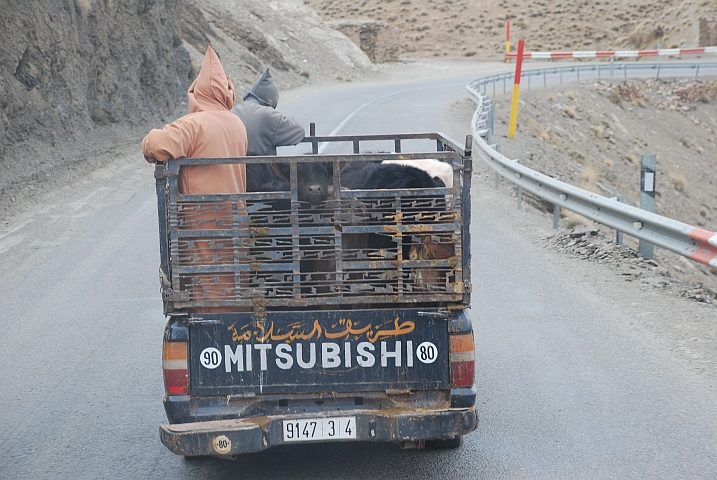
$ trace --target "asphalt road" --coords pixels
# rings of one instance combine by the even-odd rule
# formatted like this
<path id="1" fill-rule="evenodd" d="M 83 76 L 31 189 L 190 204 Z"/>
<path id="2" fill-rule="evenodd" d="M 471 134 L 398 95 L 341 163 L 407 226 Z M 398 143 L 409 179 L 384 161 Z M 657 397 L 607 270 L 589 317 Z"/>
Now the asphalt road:
<path id="1" fill-rule="evenodd" d="M 717 384 L 713 366 L 705 369 L 659 327 L 684 315 L 714 321 L 714 313 L 683 301 L 621 283 L 607 271 L 535 246 L 535 239 L 549 232 L 549 221 L 534 212 L 517 212 L 507 186 L 495 191 L 492 178 L 478 162 L 473 187 L 473 307 L 470 312 L 476 335 L 476 376 L 480 425 L 456 451 L 402 451 L 395 446 L 353 443 L 293 446 L 241 457 L 235 462 L 211 459 L 187 461 L 170 453 L 159 441 L 158 425 L 166 421 L 162 404 L 161 344 L 164 321 L 159 295 L 157 219 L 152 169 L 143 162 L 139 146 L 130 157 L 58 196 L 0 236 L 0 478 L 278 478 L 408 478 L 714 478 L 717 467 Z M 482 72 L 467 77 L 388 85 L 350 86 L 299 96 L 279 108 L 317 126 L 318 134 L 442 131 L 462 141 L 470 125 L 456 125 L 451 103 L 466 97 L 465 84 Z"/>

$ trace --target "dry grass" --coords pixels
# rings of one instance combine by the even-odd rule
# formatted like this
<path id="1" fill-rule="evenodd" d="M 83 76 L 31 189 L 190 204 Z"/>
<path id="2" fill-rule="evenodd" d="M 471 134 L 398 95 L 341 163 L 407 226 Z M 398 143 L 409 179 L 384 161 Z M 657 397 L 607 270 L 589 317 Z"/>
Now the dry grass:
<path id="1" fill-rule="evenodd" d="M 539 134 L 539 138 L 544 142 L 548 142 L 550 139 L 550 134 L 549 130 L 542 129 Z"/>
<path id="2" fill-rule="evenodd" d="M 675 190 L 682 192 L 688 183 L 687 177 L 683 174 L 678 172 L 670 172 L 669 175 L 670 180 Z"/>
<path id="3" fill-rule="evenodd" d="M 576 94 L 572 91 L 570 90 L 566 92 L 567 97 L 571 100 L 575 100 L 576 96 Z"/>
<path id="4" fill-rule="evenodd" d="M 75 7 L 77 11 L 82 17 L 86 17 L 89 12 L 90 12 L 92 8 L 91 4 L 91 0 L 74 0 Z"/>
<path id="5" fill-rule="evenodd" d="M 582 187 L 585 190 L 595 193 L 601 193 L 600 189 L 597 186 L 597 181 L 600 176 L 600 169 L 593 165 L 587 164 L 589 165 L 584 165 L 581 173 Z"/>
<path id="6" fill-rule="evenodd" d="M 603 162 L 606 166 L 611 167 L 614 165 L 614 161 L 611 159 L 606 158 L 606 159 L 603 160 Z"/>
<path id="7" fill-rule="evenodd" d="M 565 114 L 570 118 L 575 118 L 576 113 L 576 109 L 575 106 L 571 105 L 569 105 L 564 108 L 564 110 Z"/>
<path id="8" fill-rule="evenodd" d="M 603 137 L 605 129 L 604 128 L 602 125 L 594 125 L 592 129 L 596 137 L 601 138 Z"/>
<path id="9" fill-rule="evenodd" d="M 581 226 L 593 226 L 594 224 L 592 221 L 583 216 L 569 210 L 563 209 L 562 211 L 562 215 L 568 228 L 573 228 Z"/>

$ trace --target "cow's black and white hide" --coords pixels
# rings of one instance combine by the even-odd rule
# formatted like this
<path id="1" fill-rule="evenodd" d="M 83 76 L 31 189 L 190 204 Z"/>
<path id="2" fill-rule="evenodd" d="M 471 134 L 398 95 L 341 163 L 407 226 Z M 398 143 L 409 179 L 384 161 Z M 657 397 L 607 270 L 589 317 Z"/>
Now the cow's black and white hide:
<path id="1" fill-rule="evenodd" d="M 341 173 L 341 185 L 346 188 L 359 190 L 366 189 L 397 189 L 420 188 L 441 188 L 446 186 L 444 182 L 436 176 L 432 176 L 422 169 L 407 165 L 367 162 L 353 162 L 343 169 Z"/>
<path id="2" fill-rule="evenodd" d="M 408 159 L 406 160 L 384 160 L 382 164 L 394 164 L 411 166 L 423 170 L 432 177 L 437 177 L 443 182 L 446 187 L 451 188 L 453 187 L 453 169 L 450 164 L 436 159 Z"/>

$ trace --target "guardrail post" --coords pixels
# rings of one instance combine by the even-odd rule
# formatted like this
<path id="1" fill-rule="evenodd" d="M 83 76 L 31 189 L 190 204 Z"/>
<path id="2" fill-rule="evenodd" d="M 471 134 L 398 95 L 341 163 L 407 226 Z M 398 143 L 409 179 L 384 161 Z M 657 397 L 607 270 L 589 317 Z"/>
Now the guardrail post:
<path id="1" fill-rule="evenodd" d="M 553 220 L 553 229 L 558 229 L 559 224 L 560 210 L 560 206 L 556 205 L 554 205 Z M 561 181 L 561 177 L 556 177 L 556 180 Z"/>
<path id="2" fill-rule="evenodd" d="M 554 205 L 553 220 L 553 229 L 558 229 L 559 224 L 560 208 L 558 205 Z"/>
<path id="3" fill-rule="evenodd" d="M 656 156 L 653 154 L 643 154 L 641 161 L 641 175 L 640 198 L 640 209 L 654 213 L 655 207 L 656 162 Z M 640 239 L 639 246 L 639 253 L 643 258 L 650 259 L 654 258 L 654 245 Z"/>
<path id="4" fill-rule="evenodd" d="M 490 144 L 491 139 L 494 132 L 494 104 L 492 100 L 488 100 L 488 112 L 486 124 L 486 131 L 487 129 L 486 138 L 486 143 Z"/>
<path id="5" fill-rule="evenodd" d="M 499 187 L 499 180 L 500 176 L 497 170 L 495 173 L 495 188 L 498 189 Z M 500 144 L 495 144 L 494 146 L 494 150 L 499 153 L 500 153 Z"/>
<path id="6" fill-rule="evenodd" d="M 614 55 L 613 55 L 611 56 L 610 57 L 610 75 L 611 79 L 613 77 L 614 59 Z"/>
<path id="7" fill-rule="evenodd" d="M 616 244 L 619 245 L 623 245 L 623 232 L 622 232 L 618 230 L 616 232 Z M 624 198 L 622 194 L 618 194 L 616 198 L 617 202 L 618 202 L 622 203 Z"/>

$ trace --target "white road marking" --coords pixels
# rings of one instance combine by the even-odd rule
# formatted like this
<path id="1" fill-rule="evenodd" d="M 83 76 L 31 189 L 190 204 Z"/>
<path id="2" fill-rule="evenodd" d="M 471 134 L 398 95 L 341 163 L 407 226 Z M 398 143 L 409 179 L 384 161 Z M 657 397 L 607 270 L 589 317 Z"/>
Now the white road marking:
<path id="1" fill-rule="evenodd" d="M 76 211 L 83 207 L 84 205 L 88 203 L 91 198 L 100 192 L 104 190 L 114 190 L 109 187 L 99 187 L 77 203 L 69 203 L 74 206 L 71 211 Z"/>
<path id="2" fill-rule="evenodd" d="M 328 136 L 334 136 L 358 113 L 366 107 L 372 104 L 390 97 L 401 94 L 440 88 L 442 89 L 464 84 L 460 84 L 452 85 L 443 85 L 434 87 L 420 88 L 412 90 L 403 90 L 386 95 L 367 102 L 357 108 L 343 119 L 329 134 Z M 319 148 L 319 154 L 322 154 L 329 143 L 327 142 L 321 144 Z"/>
<path id="3" fill-rule="evenodd" d="M 25 239 L 25 235 L 19 235 L 17 236 L 9 237 L 4 240 L 0 236 L 0 253 L 3 253 L 13 247 L 21 243 Z"/>
<path id="4" fill-rule="evenodd" d="M 34 219 L 29 219 L 31 220 L 27 220 L 19 225 L 18 225 L 4 234 L 0 235 L 0 240 L 1 240 L 23 228 L 34 221 Z"/>

